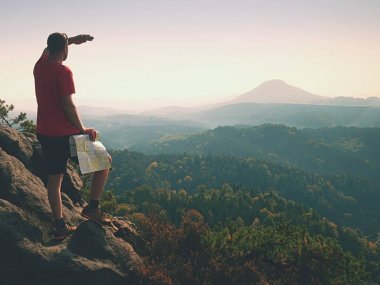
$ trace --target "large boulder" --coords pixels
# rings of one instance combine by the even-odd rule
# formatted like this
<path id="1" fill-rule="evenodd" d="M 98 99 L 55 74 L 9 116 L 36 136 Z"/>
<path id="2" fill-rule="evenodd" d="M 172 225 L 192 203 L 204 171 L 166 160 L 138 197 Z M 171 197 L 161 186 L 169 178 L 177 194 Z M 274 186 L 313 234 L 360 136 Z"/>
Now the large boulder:
<path id="1" fill-rule="evenodd" d="M 70 236 L 60 243 L 52 242 L 50 234 L 53 222 L 51 211 L 47 197 L 47 191 L 41 179 L 33 173 L 37 170 L 32 156 L 36 154 L 37 142 L 9 128 L 0 127 L 0 138 L 0 284 L 92 284 L 156 284 L 150 280 L 142 258 L 136 253 L 135 248 L 144 248 L 143 241 L 132 224 L 124 220 L 113 219 L 113 226 L 101 226 L 91 221 L 84 220 L 80 215 L 81 207 L 73 202 L 69 196 L 63 194 L 63 210 L 65 218 L 70 224 L 78 225 L 78 229 Z M 70 180 L 76 180 L 72 176 L 68 173 Z"/>
<path id="2" fill-rule="evenodd" d="M 34 151 L 30 142 L 28 138 L 17 131 L 4 125 L 0 124 L 0 147 L 6 152 L 10 155 L 15 157 L 21 162 L 30 170 L 32 166 L 31 164 L 31 160 Z"/>
<path id="3" fill-rule="evenodd" d="M 35 135 L 30 133 L 21 133 L 16 130 L 0 124 L 0 148 L 10 155 L 16 158 L 29 170 L 35 175 L 40 178 L 45 186 L 47 183 L 48 177 L 45 159 L 43 155 L 41 147 Z M 62 192 L 67 194 L 73 202 L 73 203 L 82 205 L 81 193 L 80 191 L 83 186 L 83 182 L 82 181 L 76 172 L 73 166 L 69 164 L 67 171 L 64 176 L 62 187 Z"/>

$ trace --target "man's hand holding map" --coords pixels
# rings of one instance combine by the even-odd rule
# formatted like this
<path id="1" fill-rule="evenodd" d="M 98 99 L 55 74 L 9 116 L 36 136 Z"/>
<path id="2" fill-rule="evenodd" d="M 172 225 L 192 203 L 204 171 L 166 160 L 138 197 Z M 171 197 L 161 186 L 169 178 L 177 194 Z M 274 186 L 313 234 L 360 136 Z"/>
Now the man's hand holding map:
<path id="1" fill-rule="evenodd" d="M 111 167 L 108 153 L 105 147 L 99 140 L 99 133 L 97 133 L 96 142 L 91 140 L 88 135 L 75 135 L 70 137 L 70 148 L 71 156 L 77 156 L 78 158 L 80 169 L 82 174 L 84 174 L 110 168 Z"/>

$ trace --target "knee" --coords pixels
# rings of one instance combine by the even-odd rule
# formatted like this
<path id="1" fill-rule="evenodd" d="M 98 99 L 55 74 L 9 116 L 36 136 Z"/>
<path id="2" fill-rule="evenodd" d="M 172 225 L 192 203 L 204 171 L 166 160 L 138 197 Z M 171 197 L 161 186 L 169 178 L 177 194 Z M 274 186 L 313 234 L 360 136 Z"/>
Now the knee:
<path id="1" fill-rule="evenodd" d="M 93 172 L 93 175 L 96 177 L 103 177 L 108 175 L 110 169 L 102 169 L 104 170 L 99 170 L 95 172 Z"/>

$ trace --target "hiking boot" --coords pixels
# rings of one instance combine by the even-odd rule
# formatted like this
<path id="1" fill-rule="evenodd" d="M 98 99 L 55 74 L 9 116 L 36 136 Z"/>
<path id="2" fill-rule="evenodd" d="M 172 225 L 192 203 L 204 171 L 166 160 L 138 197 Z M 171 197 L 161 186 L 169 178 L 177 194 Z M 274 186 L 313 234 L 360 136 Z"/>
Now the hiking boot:
<path id="1" fill-rule="evenodd" d="M 101 225 L 107 225 L 111 223 L 111 220 L 105 217 L 100 209 L 101 208 L 91 209 L 88 204 L 86 207 L 84 207 L 81 213 L 82 216 L 86 218 L 94 221 Z"/>
<path id="2" fill-rule="evenodd" d="M 53 232 L 53 240 L 61 241 L 65 239 L 68 235 L 72 234 L 77 228 L 78 227 L 73 226 L 65 225 L 65 227 L 61 228 L 55 228 Z"/>

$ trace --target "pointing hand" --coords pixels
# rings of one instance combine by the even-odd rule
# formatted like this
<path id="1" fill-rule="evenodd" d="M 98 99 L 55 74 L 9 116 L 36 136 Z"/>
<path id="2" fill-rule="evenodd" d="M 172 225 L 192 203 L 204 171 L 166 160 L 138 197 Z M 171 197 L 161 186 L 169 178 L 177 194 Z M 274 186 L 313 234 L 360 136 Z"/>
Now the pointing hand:
<path id="1" fill-rule="evenodd" d="M 69 44 L 74 44 L 78 45 L 84 43 L 88 41 L 92 41 L 94 38 L 94 37 L 88 34 L 82 34 L 74 37 L 70 37 L 69 40 L 68 38 Z"/>

